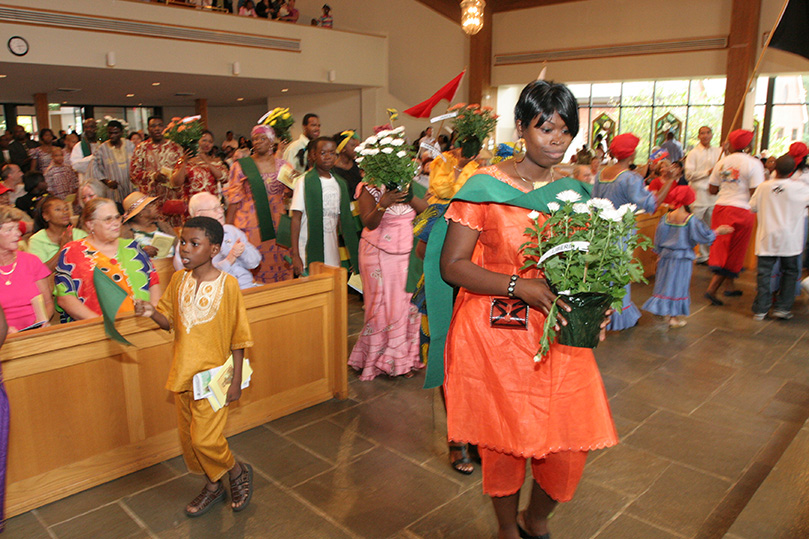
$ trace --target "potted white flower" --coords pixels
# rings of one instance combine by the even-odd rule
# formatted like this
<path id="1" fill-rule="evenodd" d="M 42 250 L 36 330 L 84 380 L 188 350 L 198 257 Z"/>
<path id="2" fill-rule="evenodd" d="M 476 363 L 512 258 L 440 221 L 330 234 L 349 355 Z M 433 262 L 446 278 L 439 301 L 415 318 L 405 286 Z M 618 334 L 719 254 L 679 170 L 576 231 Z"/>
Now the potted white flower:
<path id="1" fill-rule="evenodd" d="M 540 223 L 538 211 L 529 215 L 535 223 L 525 231 L 532 239 L 522 246 L 527 259 L 524 269 L 536 264 L 542 269 L 550 286 L 573 311 L 564 314 L 569 324 L 561 327 L 558 338 L 560 344 L 580 347 L 595 348 L 598 343 L 601 323 L 609 307 L 621 308 L 626 285 L 631 282 L 645 282 L 642 264 L 633 256 L 637 246 L 646 249 L 652 244 L 647 237 L 634 234 L 636 205 L 627 203 L 616 209 L 608 199 L 595 198 L 583 203 L 579 194 L 569 189 L 557 194 L 558 202 L 548 202 L 549 217 Z M 536 361 L 546 356 L 551 343 L 557 336 L 554 328 L 559 307 L 554 303 L 546 320 Z"/>
<path id="2" fill-rule="evenodd" d="M 407 191 L 418 169 L 418 163 L 413 159 L 414 155 L 407 146 L 403 126 L 391 130 L 381 131 L 377 135 L 369 137 L 356 148 L 358 166 L 365 172 L 364 182 L 377 188 L 384 186 L 390 190 L 396 190 Z"/>

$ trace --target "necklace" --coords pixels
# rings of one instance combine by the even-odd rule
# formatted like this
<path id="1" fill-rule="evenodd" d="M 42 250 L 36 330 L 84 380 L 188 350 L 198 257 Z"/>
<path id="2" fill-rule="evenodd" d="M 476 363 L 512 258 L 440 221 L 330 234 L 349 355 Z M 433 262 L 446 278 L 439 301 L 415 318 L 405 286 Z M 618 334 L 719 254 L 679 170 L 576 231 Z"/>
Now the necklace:
<path id="1" fill-rule="evenodd" d="M 11 270 L 7 271 L 7 272 L 0 270 L 0 275 L 7 276 L 9 276 L 15 271 L 17 264 L 18 261 L 16 255 Z M 9 286 L 11 285 L 11 281 L 9 277 L 5 280 L 4 285 Z"/>
<path id="2" fill-rule="evenodd" d="M 545 185 L 553 181 L 554 179 L 554 172 L 552 168 L 550 170 L 551 177 L 549 181 L 531 181 L 524 178 L 519 172 L 517 166 L 518 162 L 515 160 L 513 160 L 514 166 L 515 171 L 518 176 L 524 183 L 532 186 L 532 189 L 536 189 Z M 519 162 L 521 162 L 525 159 L 524 159 Z"/>

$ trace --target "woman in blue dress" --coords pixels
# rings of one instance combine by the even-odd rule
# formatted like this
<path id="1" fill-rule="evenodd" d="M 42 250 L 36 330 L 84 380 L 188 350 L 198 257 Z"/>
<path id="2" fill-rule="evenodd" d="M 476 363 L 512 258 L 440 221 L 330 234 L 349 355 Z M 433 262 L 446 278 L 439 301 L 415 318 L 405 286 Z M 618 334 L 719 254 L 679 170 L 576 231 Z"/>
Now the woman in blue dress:
<path id="1" fill-rule="evenodd" d="M 630 132 L 614 137 L 609 147 L 611 155 L 618 161 L 604 168 L 594 179 L 593 197 L 609 199 L 616 208 L 627 203 L 635 204 L 639 209 L 651 214 L 655 212 L 660 203 L 665 199 L 674 184 L 673 178 L 667 178 L 658 192 L 654 193 L 646 190 L 642 176 L 629 169 L 635 158 L 636 149 L 640 139 Z M 628 283 L 621 310 L 613 314 L 607 330 L 618 331 L 635 326 L 642 314 L 631 300 L 631 289 Z"/>
<path id="2" fill-rule="evenodd" d="M 717 234 L 725 234 L 733 232 L 733 227 L 726 225 L 719 226 L 715 233 L 699 219 L 694 219 L 689 207 L 697 197 L 690 186 L 677 186 L 671 190 L 668 198 L 670 211 L 660 221 L 656 230 L 654 251 L 658 254 L 658 258 L 653 295 L 643 304 L 642 309 L 657 315 L 666 317 L 670 327 L 675 328 L 685 326 L 686 322 L 684 318 L 690 314 L 690 297 L 689 292 L 693 263 L 696 257 L 694 248 L 700 244 L 709 245 L 713 243 Z"/>

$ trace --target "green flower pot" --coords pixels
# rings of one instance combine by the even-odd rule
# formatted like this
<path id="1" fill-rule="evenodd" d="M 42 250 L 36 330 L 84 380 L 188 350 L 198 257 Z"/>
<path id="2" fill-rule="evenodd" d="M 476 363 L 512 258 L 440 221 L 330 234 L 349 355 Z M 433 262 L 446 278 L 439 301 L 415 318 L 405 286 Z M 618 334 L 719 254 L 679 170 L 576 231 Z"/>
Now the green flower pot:
<path id="1" fill-rule="evenodd" d="M 599 342 L 600 326 L 604 319 L 604 316 L 612 301 L 612 296 L 603 293 L 583 292 L 568 296 L 560 296 L 563 301 L 572 308 L 569 313 L 560 310 L 568 322 L 558 333 L 558 343 L 569 346 L 587 348 L 596 348 Z"/>

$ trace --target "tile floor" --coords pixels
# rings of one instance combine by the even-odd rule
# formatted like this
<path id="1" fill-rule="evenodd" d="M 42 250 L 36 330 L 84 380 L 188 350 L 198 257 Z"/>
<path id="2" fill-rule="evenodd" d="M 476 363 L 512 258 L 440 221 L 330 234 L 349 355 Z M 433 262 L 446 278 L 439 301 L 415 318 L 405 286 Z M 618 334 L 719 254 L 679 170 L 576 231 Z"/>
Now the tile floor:
<path id="1" fill-rule="evenodd" d="M 717 538 L 725 535 L 809 417 L 809 372 L 807 356 L 809 310 L 805 300 L 798 300 L 793 321 L 752 321 L 749 309 L 754 292 L 751 274 L 741 280 L 744 297 L 728 299 L 726 307 L 708 307 L 701 297 L 709 275 L 705 268 L 697 266 L 692 284 L 693 312 L 686 327 L 674 331 L 646 313 L 638 327 L 610 337 L 596 352 L 622 442 L 619 446 L 592 454 L 575 499 L 559 507 L 550 524 L 555 539 L 628 539 Z M 481 493 L 479 470 L 469 477 L 452 472 L 447 463 L 442 404 L 437 392 L 420 390 L 423 376 L 362 382 L 350 374 L 350 399 L 324 403 L 230 438 L 235 454 L 254 465 L 256 488 L 252 504 L 244 513 L 234 514 L 223 504 L 201 519 L 186 519 L 181 510 L 200 488 L 199 478 L 188 476 L 180 459 L 176 458 L 8 520 L 5 538 L 245 537 L 258 538 L 494 538 L 495 520 L 490 503 Z M 760 534 L 748 535 L 734 529 L 732 537 L 794 537 L 792 523 L 805 511 L 806 503 L 790 503 L 784 508 L 787 518 L 772 518 Z M 363 323 L 360 302 L 352 295 L 350 302 L 350 345 Z M 754 500 L 756 507 L 781 506 L 776 489 L 763 490 Z M 636 287 L 634 298 L 640 305 L 650 293 L 651 285 Z M 787 472 L 775 468 L 784 482 L 795 481 Z M 806 429 L 796 441 L 809 448 Z"/>

